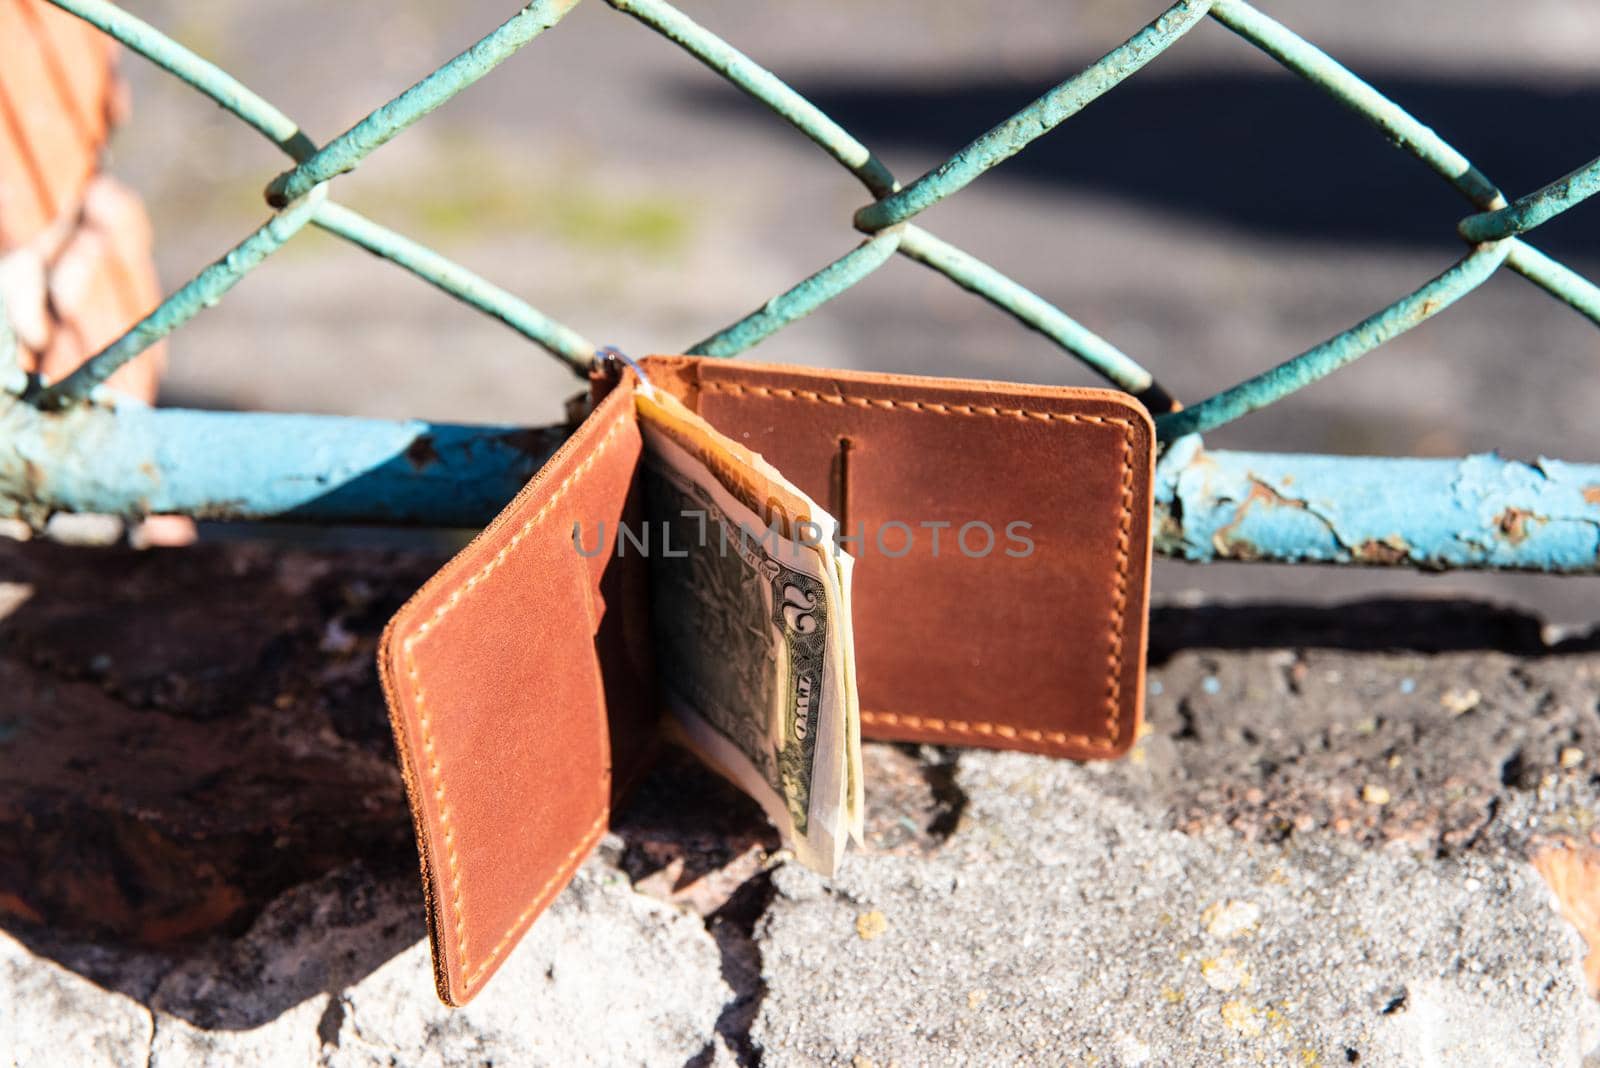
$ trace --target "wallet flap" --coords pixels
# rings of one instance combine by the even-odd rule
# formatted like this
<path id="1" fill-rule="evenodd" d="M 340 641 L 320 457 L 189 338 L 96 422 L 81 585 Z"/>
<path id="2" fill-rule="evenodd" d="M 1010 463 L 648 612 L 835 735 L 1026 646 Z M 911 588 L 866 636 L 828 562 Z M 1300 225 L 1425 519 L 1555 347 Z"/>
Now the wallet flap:
<path id="1" fill-rule="evenodd" d="M 873 737 L 1023 749 L 1078 758 L 1117 756 L 1134 743 L 1142 705 L 1154 436 L 1151 418 L 1134 399 L 1114 391 L 810 369 L 684 357 L 651 357 L 643 363 L 655 385 L 672 391 L 724 433 L 754 449 L 838 518 L 855 558 L 854 625 L 863 732 Z"/>
<path id="2" fill-rule="evenodd" d="M 620 777 L 641 763 L 653 729 L 646 577 L 642 562 L 611 552 L 619 522 L 636 522 L 641 507 L 635 475 L 642 448 L 630 385 L 621 386 L 606 399 L 490 526 L 413 597 L 386 628 L 380 653 L 381 671 L 419 842 L 436 982 L 442 1000 L 459 1006 L 475 994 L 534 918 L 563 887 L 606 828 L 615 765 Z M 575 552 L 574 525 L 581 520 L 584 537 L 601 540 Z"/>

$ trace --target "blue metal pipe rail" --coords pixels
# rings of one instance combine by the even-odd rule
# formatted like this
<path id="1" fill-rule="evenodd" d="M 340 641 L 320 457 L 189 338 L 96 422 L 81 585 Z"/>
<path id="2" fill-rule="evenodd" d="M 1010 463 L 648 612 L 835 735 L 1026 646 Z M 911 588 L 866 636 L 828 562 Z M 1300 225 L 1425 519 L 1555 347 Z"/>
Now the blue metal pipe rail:
<path id="1" fill-rule="evenodd" d="M 1600 191 L 1600 158 L 1512 202 L 1459 151 L 1337 61 L 1243 0 L 1178 0 L 1119 46 L 978 137 L 948 160 L 904 186 L 864 144 L 767 69 L 663 0 L 604 0 L 609 6 L 660 34 L 774 112 L 854 175 L 872 198 L 852 219 L 866 239 L 760 307 L 685 350 L 733 357 L 825 304 L 900 255 L 940 273 L 1037 331 L 1151 409 L 1164 450 L 1157 506 L 1158 550 L 1190 560 L 1241 559 L 1593 572 L 1599 552 L 1600 467 L 1545 460 L 1531 466 L 1482 455 L 1451 461 L 1206 452 L 1197 435 L 1290 396 L 1448 308 L 1505 266 L 1600 325 L 1600 287 L 1527 243 L 1523 235 Z M 936 237 L 912 220 L 1068 120 L 1158 57 L 1208 16 L 1356 113 L 1451 186 L 1472 208 L 1457 228 L 1468 248 L 1457 264 L 1327 341 L 1187 408 L 1177 403 L 1140 362 L 985 261 Z M 0 334 L 0 513 L 39 521 L 55 510 L 452 525 L 480 524 L 527 477 L 560 433 L 499 427 L 451 427 L 323 417 L 152 411 L 102 396 L 98 387 L 120 366 L 224 296 L 238 280 L 310 224 L 345 238 L 499 320 L 581 373 L 596 347 L 579 333 L 442 255 L 337 204 L 329 183 L 559 23 L 578 0 L 534 0 L 470 48 L 326 144 L 318 147 L 285 114 L 217 67 L 107 0 L 52 0 L 194 87 L 277 145 L 293 164 L 266 185 L 271 218 L 79 369 L 57 383 L 21 376 L 2 314 Z"/>
<path id="2" fill-rule="evenodd" d="M 0 514 L 39 522 L 55 510 L 76 509 L 134 517 L 155 513 L 183 513 L 205 518 L 476 527 L 486 523 L 565 439 L 566 429 L 451 425 L 292 414 L 203 412 L 127 405 L 115 411 L 91 405 L 49 413 L 17 400 L 0 401 L 0 431 L 13 445 L 0 453 Z M 1460 459 L 1365 458 L 1204 450 L 1194 436 L 1169 447 L 1157 468 L 1156 547 L 1166 555 L 1195 561 L 1230 560 L 1452 568 L 1492 568 L 1579 573 L 1600 571 L 1600 465 L 1543 460 L 1531 465 L 1484 454 Z"/>

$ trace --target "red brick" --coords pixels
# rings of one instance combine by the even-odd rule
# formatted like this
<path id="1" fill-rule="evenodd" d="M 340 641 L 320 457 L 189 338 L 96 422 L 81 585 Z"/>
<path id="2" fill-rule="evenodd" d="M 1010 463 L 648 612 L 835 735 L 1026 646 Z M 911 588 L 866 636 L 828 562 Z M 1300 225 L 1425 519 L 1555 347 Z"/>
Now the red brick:
<path id="1" fill-rule="evenodd" d="M 112 179 L 103 176 L 96 179 L 86 194 L 84 212 L 78 228 L 50 268 L 48 281 L 51 310 L 58 323 L 41 367 L 47 379 L 58 380 L 77 367 L 87 355 L 100 351 L 156 306 L 161 296 L 151 257 L 151 233 L 148 219 L 136 195 Z M 110 386 L 146 401 L 153 401 L 164 358 L 164 345 L 156 345 L 111 378 Z"/>
<path id="2" fill-rule="evenodd" d="M 55 214 L 54 201 L 43 165 L 34 158 L 34 147 L 28 135 L 20 92 L 14 93 L 9 87 L 9 81 L 17 80 L 12 57 L 32 46 L 31 35 L 24 38 L 20 12 L 15 0 L 0 0 L 0 254 L 26 243 L 49 225 Z"/>
<path id="3" fill-rule="evenodd" d="M 4 298 L 5 309 L 20 343 L 38 351 L 47 345 L 51 328 L 51 318 L 47 302 L 47 269 L 45 257 L 35 248 L 31 246 L 16 250 L 0 258 L 0 297 Z"/>
<path id="4" fill-rule="evenodd" d="M 40 0 L 21 0 L 22 13 L 32 19 L 52 81 L 63 106 L 86 143 L 103 144 L 110 128 L 108 106 L 112 95 L 116 46 L 114 41 L 87 22 Z"/>
<path id="5" fill-rule="evenodd" d="M 78 22 L 38 0 L 0 0 L 0 253 L 28 242 L 76 204 L 93 172 L 106 137 L 108 102 L 113 91 L 111 52 L 105 38 L 86 24 L 81 29 L 60 21 Z"/>

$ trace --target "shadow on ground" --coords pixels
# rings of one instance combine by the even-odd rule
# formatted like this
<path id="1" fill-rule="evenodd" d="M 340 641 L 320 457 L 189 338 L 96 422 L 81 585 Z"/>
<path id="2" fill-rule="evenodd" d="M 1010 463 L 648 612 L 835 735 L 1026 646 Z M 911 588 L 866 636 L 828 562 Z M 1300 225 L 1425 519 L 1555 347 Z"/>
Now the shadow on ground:
<path id="1" fill-rule="evenodd" d="M 1003 165 L 1000 172 L 1014 180 L 1085 190 L 1238 228 L 1299 241 L 1417 245 L 1459 249 L 1453 226 L 1473 209 L 1421 164 L 1393 148 L 1383 135 L 1320 91 L 1286 73 L 1200 73 L 1174 77 L 1151 72 L 1136 75 Z M 1410 73 L 1368 71 L 1370 82 L 1456 146 L 1511 197 L 1523 196 L 1581 165 L 1593 156 L 1591 117 L 1600 103 L 1600 85 L 1560 90 L 1515 82 L 1420 80 Z M 800 78 L 796 88 L 874 150 L 944 158 L 1027 104 L 1050 83 L 1001 77 L 889 82 L 871 87 Z M 1589 204 L 1542 228 L 1534 241 L 1553 255 L 1593 257 L 1600 237 L 1600 204 Z M 775 119 L 737 94 L 698 87 L 681 91 L 689 104 L 755 122 Z"/>
<path id="2" fill-rule="evenodd" d="M 412 832 L 375 668 L 376 643 L 388 618 L 443 561 L 436 555 L 362 550 L 332 553 L 246 542 L 141 552 L 0 541 L 0 681 L 10 697 L 0 718 L 0 925 L 27 946 L 106 987 L 211 1029 L 252 1029 L 313 995 L 353 984 L 426 935 Z M 665 761 L 613 823 L 624 849 L 621 866 L 637 881 L 666 872 L 660 894 L 668 898 L 754 847 L 769 850 L 776 844 L 753 802 L 682 759 Z M 237 1000 L 204 995 L 259 971 L 271 981 Z M 294 966 L 242 959 L 270 945 Z M 340 928 L 337 945 L 318 942 L 324 927 Z M 321 893 L 296 897 L 294 889 L 321 880 Z M 321 914 L 329 897 L 341 901 L 338 918 Z"/>

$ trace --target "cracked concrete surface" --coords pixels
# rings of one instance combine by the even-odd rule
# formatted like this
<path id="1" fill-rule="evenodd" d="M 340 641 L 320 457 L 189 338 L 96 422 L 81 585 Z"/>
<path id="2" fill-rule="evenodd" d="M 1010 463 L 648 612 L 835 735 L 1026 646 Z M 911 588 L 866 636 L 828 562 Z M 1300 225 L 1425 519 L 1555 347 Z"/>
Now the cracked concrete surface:
<path id="1" fill-rule="evenodd" d="M 684 912 L 633 892 L 617 870 L 597 861 L 587 866 L 504 968 L 507 976 L 462 1010 L 449 1010 L 435 1000 L 426 942 L 417 940 L 419 896 L 409 882 L 377 880 L 357 864 L 289 892 L 269 906 L 245 935 L 190 958 L 162 976 L 144 1000 L 108 991 L 74 971 L 73 952 L 61 953 L 68 963 L 42 961 L 13 939 L 0 934 L 6 1006 L 0 1009 L 0 1061 L 7 1064 L 210 1065 L 298 1064 L 345 1065 L 564 1064 L 682 1063 L 717 1041 L 714 1026 L 722 1005 L 733 997 L 719 974 L 717 947 L 701 924 Z"/>
<path id="2" fill-rule="evenodd" d="M 972 799 L 961 827 L 934 859 L 878 858 L 853 864 L 831 885 L 791 866 L 778 873 L 779 893 L 761 934 L 768 991 L 752 1039 L 775 1063 L 1026 1064 L 1576 1064 L 1595 1037 L 1596 1014 L 1572 965 L 1579 941 L 1547 905 L 1548 893 L 1526 866 L 1502 858 L 1441 862 L 1404 851 L 1365 851 L 1345 838 L 1312 833 L 1290 845 L 1251 843 L 1227 832 L 1193 836 L 1165 829 L 1136 808 L 1109 799 L 1086 769 L 1031 757 L 973 753 L 961 757 L 960 785 Z"/>
<path id="3" fill-rule="evenodd" d="M 0 1064 L 445 1064 L 886 1065 L 1019 1063 L 1396 1065 L 1583 1064 L 1600 1030 L 1583 971 L 1584 944 L 1527 858 L 1567 856 L 1561 905 L 1591 936 L 1600 787 L 1600 643 L 1592 633 L 1560 634 L 1521 614 L 1463 602 L 1369 602 L 1334 608 L 1169 603 L 1154 612 L 1148 732 L 1124 762 L 1086 765 L 984 751 L 869 744 L 867 846 L 830 882 L 790 865 L 755 807 L 685 756 L 668 756 L 617 815 L 602 846 L 481 996 L 464 1010 L 445 1010 L 433 995 L 412 846 L 372 669 L 372 647 L 385 617 L 437 562 L 435 556 L 236 545 L 141 553 L 1 543 L 0 663 L 10 697 L 0 724 Z"/>

